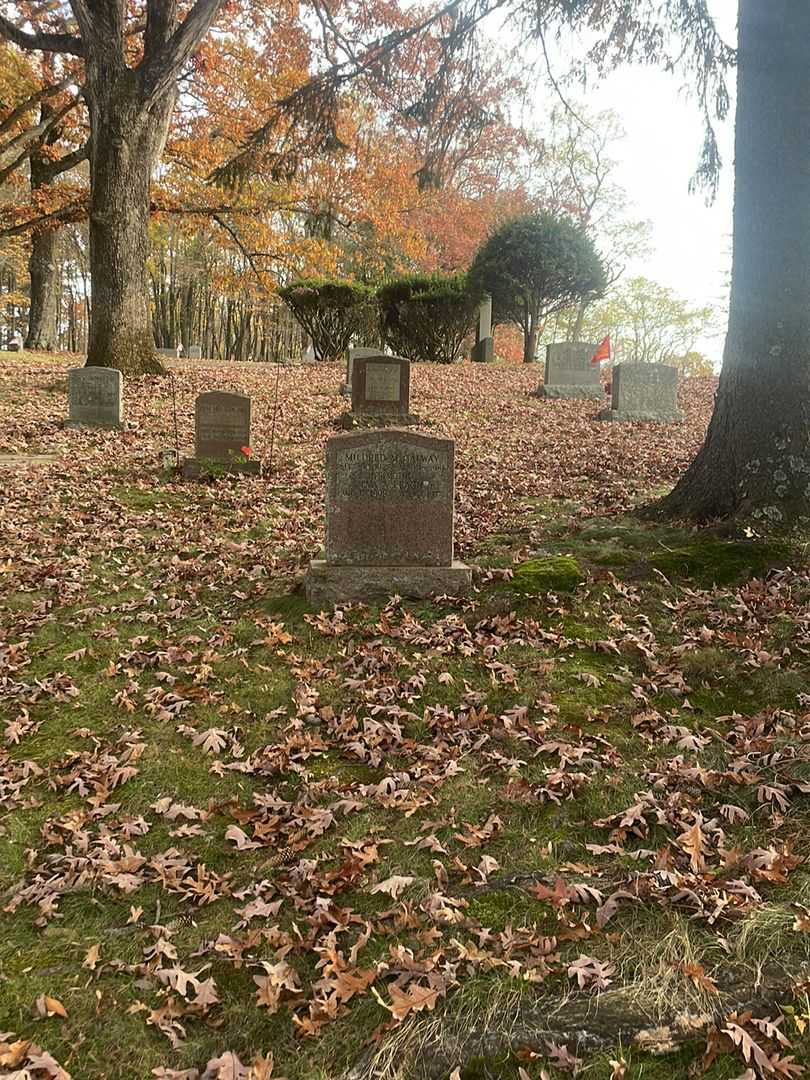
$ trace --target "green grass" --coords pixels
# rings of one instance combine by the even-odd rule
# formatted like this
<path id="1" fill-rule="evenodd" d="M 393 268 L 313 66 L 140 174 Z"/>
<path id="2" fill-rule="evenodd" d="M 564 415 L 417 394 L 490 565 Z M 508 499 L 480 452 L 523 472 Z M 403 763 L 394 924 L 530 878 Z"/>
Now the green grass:
<path id="1" fill-rule="evenodd" d="M 371 1036 L 391 1016 L 370 993 L 359 995 L 315 1039 L 298 1039 L 292 1015 L 306 1016 L 304 1003 L 286 1003 L 272 1016 L 255 1004 L 257 961 L 278 962 L 274 933 L 289 935 L 283 952 L 309 994 L 323 972 L 322 935 L 334 931 L 334 947 L 345 957 L 357 943 L 359 965 L 380 965 L 375 990 L 388 1002 L 394 975 L 437 954 L 439 967 L 460 948 L 523 928 L 560 938 L 545 985 L 453 959 L 458 986 L 414 1027 L 460 1038 L 477 1016 L 504 1033 L 504 1049 L 456 1061 L 464 1080 L 517 1076 L 521 1060 L 506 1037 L 511 1023 L 545 995 L 570 991 L 565 969 L 582 951 L 608 962 L 651 1013 L 693 989 L 677 967 L 683 954 L 713 970 L 722 964 L 715 929 L 655 902 L 622 906 L 603 933 L 595 924 L 595 902 L 557 907 L 530 894 L 527 881 L 589 881 L 605 895 L 650 867 L 631 856 L 644 847 L 685 868 L 676 844 L 683 810 L 715 818 L 722 803 L 734 802 L 752 815 L 743 826 L 724 825 L 727 845 L 751 849 L 789 841 L 803 852 L 809 810 L 800 792 L 782 820 L 769 819 L 751 786 L 662 779 L 673 762 L 722 771 L 735 718 L 796 709 L 809 675 L 801 626 L 774 603 L 744 615 L 731 585 L 791 561 L 781 545 L 725 540 L 622 518 L 572 522 L 572 505 L 536 500 L 520 528 L 491 535 L 474 555 L 484 565 L 512 565 L 515 576 L 456 606 L 421 602 L 348 614 L 342 630 L 316 618 L 289 578 L 250 578 L 256 548 L 272 552 L 272 524 L 247 518 L 198 492 L 114 481 L 108 495 L 132 520 L 145 546 L 122 551 L 118 567 L 102 556 L 89 559 L 78 594 L 65 598 L 56 618 L 28 621 L 41 592 L 9 592 L 0 615 L 26 644 L 27 663 L 12 675 L 26 686 L 33 728 L 8 749 L 8 768 L 38 765 L 0 825 L 0 895 L 59 867 L 65 857 L 120 844 L 149 861 L 172 849 L 226 881 L 222 897 L 197 909 L 150 870 L 130 894 L 95 870 L 58 900 L 58 914 L 41 925 L 36 902 L 0 915 L 0 1027 L 39 1042 L 76 1076 L 102 1080 L 113 1061 L 120 1080 L 141 1080 L 159 1067 L 198 1068 L 229 1047 L 247 1063 L 255 1052 L 273 1050 L 278 1073 L 294 1080 L 334 1077 L 369 1053 Z M 810 903 L 806 874 L 799 869 L 784 888 L 759 882 L 765 905 L 722 931 L 735 962 L 750 970 L 776 960 L 802 964 L 810 954 L 793 927 L 793 902 Z M 208 1015 L 185 1018 L 186 1038 L 176 1050 L 147 1018 L 167 997 L 144 957 L 157 922 L 171 925 L 178 966 L 214 976 L 221 1001 Z M 295 807 L 296 826 L 323 816 L 323 831 L 304 844 L 307 873 L 267 868 L 281 841 L 273 834 L 256 850 L 242 851 L 225 834 L 236 823 L 251 837 L 255 805 Z M 219 514 L 223 540 L 251 547 L 243 562 L 226 543 L 208 559 L 204 543 L 184 545 L 180 563 L 165 562 L 154 529 L 191 511 Z M 685 1074 L 702 1050 L 695 1044 L 661 1061 L 625 1045 L 591 1057 L 583 1076 L 610 1077 L 610 1060 L 625 1055 L 628 1077 L 649 1080 Z M 594 823 L 620 813 L 652 789 L 672 810 L 617 854 L 595 854 L 584 845 L 609 845 L 611 829 Z M 93 800 L 94 767 L 103 755 L 118 756 L 125 742 L 144 743 L 131 778 Z M 664 723 L 711 735 L 706 749 L 686 752 L 659 737 Z M 258 895 L 284 901 L 278 913 L 237 929 L 239 910 Z M 190 836 L 154 808 L 165 797 L 199 812 Z M 414 1064 L 419 1049 L 406 1024 L 391 1035 L 395 1064 Z M 68 1017 L 33 1020 L 33 1002 L 43 993 L 60 999 Z M 221 934 L 240 938 L 256 936 L 240 960 L 210 946 Z M 212 727 L 226 732 L 225 750 L 207 755 L 192 739 Z M 544 546 L 513 565 L 510 550 L 517 535 L 527 545 L 542 525 Z M 725 1054 L 706 1075 L 712 1080 L 739 1076 L 744 1063 Z M 370 890 L 374 882 L 396 875 L 413 878 L 396 898 Z M 47 688 L 58 671 L 67 674 L 80 692 L 63 700 Z M 352 871 L 352 851 L 377 843 L 377 861 Z M 433 921 L 426 911 L 435 893 L 445 895 L 448 911 Z M 167 691 L 190 703 L 175 715 L 159 702 Z M 79 753 L 86 757 L 71 791 L 63 784 Z M 102 960 L 94 973 L 81 964 L 95 944 Z M 803 744 L 792 728 L 777 740 L 782 749 Z M 499 821 L 477 846 L 468 840 L 494 817 Z M 126 929 L 132 905 L 145 909 L 140 925 Z M 0 714 L 6 723 L 20 714 L 16 701 Z M 497 861 L 497 869 L 479 872 L 485 856 Z M 658 712 L 659 720 L 636 723 L 644 712 Z M 765 650 L 779 662 L 750 661 Z M 694 600 L 696 588 L 722 587 Z M 669 678 L 682 672 L 688 692 Z M 796 584 L 795 604 L 808 601 Z"/>

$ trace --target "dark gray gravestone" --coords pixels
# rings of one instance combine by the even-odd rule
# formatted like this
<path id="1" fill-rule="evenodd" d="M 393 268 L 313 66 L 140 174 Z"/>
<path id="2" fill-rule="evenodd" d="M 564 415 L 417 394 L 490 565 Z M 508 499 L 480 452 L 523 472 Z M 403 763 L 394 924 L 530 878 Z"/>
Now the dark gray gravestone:
<path id="1" fill-rule="evenodd" d="M 494 358 L 494 342 L 492 336 L 492 296 L 485 296 L 480 306 L 476 330 L 476 342 L 471 353 L 471 362 L 491 362 Z"/>
<path id="2" fill-rule="evenodd" d="M 611 408 L 600 413 L 598 419 L 620 421 L 648 421 L 666 423 L 681 422 L 685 417 L 678 407 L 678 370 L 668 365 L 632 363 L 626 362 L 613 367 Z"/>
<path id="3" fill-rule="evenodd" d="M 308 599 L 318 604 L 368 600 L 398 594 L 421 597 L 435 592 L 459 594 L 470 588 L 471 569 L 454 560 L 453 535 L 454 481 L 454 442 L 446 439 L 390 428 L 336 436 L 328 441 L 326 455 L 326 532 L 325 559 L 312 561 L 306 583 Z"/>
<path id="4" fill-rule="evenodd" d="M 406 418 L 409 412 L 410 400 L 410 362 L 403 358 L 378 354 L 370 357 L 355 358 L 352 377 L 352 411 L 358 415 L 387 416 Z"/>
<path id="5" fill-rule="evenodd" d="M 537 396 L 545 398 L 563 398 L 593 400 L 604 400 L 604 394 L 601 381 L 600 365 L 591 362 L 598 345 L 588 343 L 574 342 L 572 343 L 556 343 L 547 345 L 544 381 L 537 389 Z"/>
<path id="6" fill-rule="evenodd" d="M 123 425 L 123 374 L 117 369 L 91 366 L 71 369 L 68 374 L 69 402 L 69 418 L 67 424 L 71 427 L 92 427 L 108 429 L 120 429 Z"/>
<path id="7" fill-rule="evenodd" d="M 211 391 L 198 395 L 195 404 L 195 459 L 185 459 L 183 470 L 185 474 L 194 476 L 206 471 L 221 471 L 254 474 L 261 472 L 261 464 L 252 458 L 250 439 L 251 435 L 251 399 L 245 395 L 220 391 Z"/>

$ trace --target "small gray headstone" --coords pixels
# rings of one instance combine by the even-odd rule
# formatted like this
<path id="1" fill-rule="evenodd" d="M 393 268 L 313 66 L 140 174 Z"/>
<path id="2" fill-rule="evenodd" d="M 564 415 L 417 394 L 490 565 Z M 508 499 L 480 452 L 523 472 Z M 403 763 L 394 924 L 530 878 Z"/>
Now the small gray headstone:
<path id="1" fill-rule="evenodd" d="M 669 423 L 682 421 L 685 417 L 678 407 L 677 389 L 678 385 L 678 370 L 665 364 L 625 363 L 614 366 L 612 378 L 612 393 L 611 408 L 599 414 L 599 419 L 621 421 L 647 421 Z"/>
<path id="2" fill-rule="evenodd" d="M 241 448 L 250 446 L 251 422 L 251 400 L 247 395 L 217 391 L 211 391 L 198 395 L 195 404 L 195 454 L 197 458 L 219 462 L 227 462 L 244 455 Z"/>
<path id="3" fill-rule="evenodd" d="M 340 392 L 344 396 L 351 397 L 351 393 L 353 369 L 355 359 L 379 356 L 383 353 L 383 349 L 358 346 L 350 346 L 347 350 L 346 375 L 346 380 L 341 386 Z"/>
<path id="4" fill-rule="evenodd" d="M 123 374 L 115 368 L 108 368 L 91 366 L 71 369 L 68 374 L 69 400 L 69 426 L 83 426 L 110 429 L 120 429 L 123 425 Z"/>
<path id="5" fill-rule="evenodd" d="M 575 342 L 551 344 L 547 345 L 544 382 L 537 388 L 537 395 L 546 398 L 565 398 L 603 400 L 604 396 L 601 380 L 600 365 L 591 363 L 597 349 L 597 344 Z"/>
<path id="6" fill-rule="evenodd" d="M 412 596 L 426 596 L 433 592 L 463 593 L 470 587 L 471 569 L 453 560 L 454 446 L 453 440 L 390 428 L 335 436 L 328 441 L 326 455 L 326 531 L 325 560 L 314 560 L 307 578 L 307 596 L 314 602 L 363 601 L 396 593 Z"/>
<path id="7" fill-rule="evenodd" d="M 257 474 L 261 472 L 261 463 L 253 458 L 250 441 L 251 429 L 251 398 L 245 395 L 220 391 L 211 391 L 198 395 L 195 404 L 195 458 L 184 460 L 183 473 L 187 476 L 197 476 L 207 471 L 214 471 L 211 466 L 230 472 Z"/>
<path id="8" fill-rule="evenodd" d="M 197 345 L 189 345 L 187 352 L 187 358 L 193 360 L 202 358 L 202 350 L 201 346 Z"/>

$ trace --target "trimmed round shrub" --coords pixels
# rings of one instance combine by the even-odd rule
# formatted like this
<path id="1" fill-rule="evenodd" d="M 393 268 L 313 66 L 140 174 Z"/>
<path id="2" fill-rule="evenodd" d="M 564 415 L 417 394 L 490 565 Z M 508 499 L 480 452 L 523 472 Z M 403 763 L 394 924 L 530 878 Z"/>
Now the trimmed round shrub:
<path id="1" fill-rule="evenodd" d="M 454 362 L 460 357 L 465 340 L 474 327 L 478 308 L 478 300 L 468 291 L 466 274 L 435 274 L 405 276 L 388 282 L 377 291 L 382 333 L 385 342 L 394 353 L 412 360 L 448 364 Z"/>
<path id="2" fill-rule="evenodd" d="M 372 289 L 359 283 L 337 279 L 312 278 L 297 280 L 279 290 L 279 294 L 292 311 L 298 321 L 311 338 L 316 360 L 321 361 L 340 360 L 353 337 L 361 336 L 373 319 L 374 298 Z"/>

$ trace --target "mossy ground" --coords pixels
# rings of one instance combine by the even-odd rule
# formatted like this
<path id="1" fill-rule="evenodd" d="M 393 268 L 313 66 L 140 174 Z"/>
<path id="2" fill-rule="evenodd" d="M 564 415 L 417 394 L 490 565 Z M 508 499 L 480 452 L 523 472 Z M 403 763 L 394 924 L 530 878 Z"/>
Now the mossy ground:
<path id="1" fill-rule="evenodd" d="M 123 544 L 92 563 L 82 595 L 61 597 L 58 620 L 37 619 L 54 593 L 45 576 L 1 597 L 0 619 L 10 627 L 25 625 L 28 661 L 17 677 L 34 687 L 61 672 L 79 689 L 75 697 L 42 696 L 26 707 L 37 727 L 7 747 L 11 762 L 29 761 L 45 772 L 27 786 L 25 802 L 0 820 L 0 895 L 8 896 L 29 871 L 33 851 L 49 852 L 42 826 L 83 808 L 82 794 L 56 784 L 65 756 L 98 745 L 110 747 L 127 731 L 145 743 L 136 774 L 112 794 L 117 819 L 149 819 L 151 831 L 133 841 L 146 857 L 176 846 L 230 881 L 234 893 L 266 875 L 267 849 L 240 853 L 225 838 L 231 805 L 249 806 L 254 796 L 292 797 L 307 785 L 332 784 L 337 792 L 380 781 L 408 765 L 408 745 L 368 762 L 336 743 L 315 750 L 292 770 L 265 777 L 222 769 L 179 728 L 234 727 L 246 756 L 281 738 L 303 683 L 318 688 L 318 709 L 358 708 L 341 666 L 361 646 L 377 640 L 391 651 L 390 683 L 418 676 L 400 722 L 409 746 L 428 747 L 433 739 L 426 708 L 457 710 L 470 698 L 495 721 L 522 707 L 551 718 L 550 737 L 597 754 L 612 746 L 616 759 L 555 800 L 520 801 L 508 793 L 509 766 L 503 776 L 471 752 L 456 774 L 430 791 L 430 804 L 412 815 L 384 805 L 366 806 L 307 847 L 306 858 L 337 866 L 336 844 L 373 836 L 388 841 L 374 874 L 413 876 L 405 897 L 416 901 L 434 888 L 436 859 L 476 864 L 483 852 L 497 860 L 496 889 L 448 886 L 467 902 L 466 917 L 493 933 L 528 925 L 553 935 L 559 926 L 553 906 L 508 883 L 520 874 L 552 879 L 587 859 L 610 879 L 636 871 L 632 842 L 622 854 L 587 855 L 584 844 L 606 844 L 606 830 L 593 823 L 623 810 L 682 749 L 653 742 L 632 721 L 646 704 L 699 735 L 732 715 L 794 709 L 809 684 L 803 625 L 789 609 L 765 622 L 761 645 L 776 661 L 760 658 L 729 633 L 699 636 L 711 610 L 734 612 L 740 586 L 776 568 L 805 565 L 803 549 L 748 537 L 732 538 L 647 523 L 630 516 L 594 518 L 573 502 L 529 500 L 519 525 L 484 536 L 468 554 L 481 568 L 513 568 L 514 576 L 482 585 L 467 606 L 406 603 L 392 613 L 375 608 L 349 612 L 338 630 L 312 613 L 285 568 L 256 601 L 249 576 L 220 581 L 217 566 L 232 545 L 271 554 L 287 542 L 283 528 L 298 513 L 295 488 L 279 489 L 275 504 L 247 521 L 224 484 L 191 489 L 171 481 L 137 482 L 116 462 L 105 513 L 128 516 L 140 539 L 136 557 Z M 255 1051 L 273 1051 L 278 1074 L 297 1080 L 335 1078 L 369 1052 L 373 1033 L 391 1017 L 371 995 L 360 996 L 316 1039 L 297 1039 L 287 1005 L 271 1016 L 255 1005 L 254 971 L 217 958 L 210 962 L 222 1002 L 207 1019 L 188 1020 L 185 1041 L 176 1049 L 143 1017 L 163 999 L 123 970 L 142 959 L 146 931 L 124 932 L 132 903 L 166 924 L 189 910 L 176 896 L 149 882 L 130 894 L 96 886 L 64 896 L 58 918 L 36 927 L 37 909 L 24 905 L 0 915 L 0 1027 L 37 1040 L 79 1079 L 143 1080 L 161 1067 L 197 1068 L 228 1047 L 248 1061 Z M 677 942 L 711 972 L 721 967 L 714 931 L 662 908 L 618 912 L 605 935 L 561 946 L 563 965 L 584 949 L 643 985 L 639 973 L 659 971 Z M 752 970 L 775 955 L 796 964 L 807 958 L 804 939 L 792 931 L 793 902 L 810 903 L 808 877 L 802 870 L 784 887 L 763 886 L 763 913 L 726 931 L 728 946 Z M 535 988 L 497 969 L 467 976 L 436 1010 L 449 1029 L 486 1009 L 503 994 L 513 1003 L 571 989 L 563 974 Z M 505 632 L 495 665 L 481 654 L 404 640 L 398 629 L 404 617 L 452 635 L 488 620 L 496 628 L 513 612 L 543 629 L 544 647 L 531 649 Z M 208 650 L 196 684 L 222 696 L 197 694 L 178 718 L 147 709 L 148 694 L 181 677 L 165 647 L 197 637 Z M 685 1077 L 703 1050 L 697 1043 L 661 1060 L 620 1045 L 588 1061 L 585 1076 L 609 1078 L 614 1060 L 626 1059 L 628 1080 Z M 197 948 L 236 925 L 241 901 L 230 896 L 193 911 L 193 924 L 180 923 L 172 940 L 187 967 Z M 456 1061 L 462 1080 L 556 1074 L 549 1062 L 528 1062 L 511 1052 Z M 531 753 L 505 729 L 498 731 L 498 750 L 527 785 L 545 784 L 557 757 Z M 737 800 L 752 815 L 746 824 L 727 826 L 727 843 L 748 849 L 773 842 L 772 824 L 748 789 Z M 202 833 L 178 838 L 151 808 L 164 796 L 208 813 Z M 200 542 L 182 544 L 168 582 L 157 574 L 167 528 L 193 514 L 200 520 Z M 391 900 L 360 885 L 340 892 L 339 906 L 370 918 L 391 907 Z M 806 854 L 809 796 L 797 794 L 780 829 Z M 481 850 L 464 851 L 456 837 L 466 823 L 482 825 L 494 813 L 503 826 Z M 368 942 L 360 956 L 366 964 L 413 940 L 403 931 Z M 680 670 L 689 687 L 658 684 L 647 654 L 653 637 L 660 667 Z M 723 1054 L 705 1075 L 710 1080 L 729 1080 L 745 1070 L 739 1058 Z M 34 1001 L 44 992 L 62 1001 L 68 1017 L 35 1018 Z M 417 846 L 426 822 L 448 856 Z M 676 616 L 677 605 L 703 589 L 707 605 Z M 282 648 L 269 639 L 268 623 L 281 624 L 292 641 Z M 810 1048 L 791 1027 L 797 1059 L 810 1064 Z M 104 962 L 97 973 L 81 965 L 96 944 Z M 317 977 L 314 958 L 297 959 L 302 979 Z M 306 920 L 284 912 L 282 926 L 306 932 Z M 666 846 L 665 830 L 653 827 L 644 845 Z M 162 651 L 152 666 L 137 659 L 141 649 Z M 134 679 L 131 713 L 120 696 Z M 5 722 L 18 719 L 17 704 L 0 712 Z M 810 599 L 796 593 L 797 612 Z M 708 748 L 702 766 L 715 765 Z"/>

